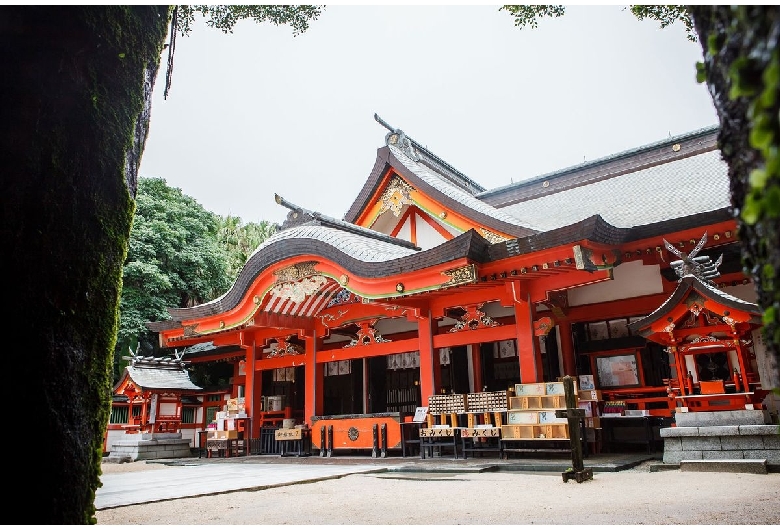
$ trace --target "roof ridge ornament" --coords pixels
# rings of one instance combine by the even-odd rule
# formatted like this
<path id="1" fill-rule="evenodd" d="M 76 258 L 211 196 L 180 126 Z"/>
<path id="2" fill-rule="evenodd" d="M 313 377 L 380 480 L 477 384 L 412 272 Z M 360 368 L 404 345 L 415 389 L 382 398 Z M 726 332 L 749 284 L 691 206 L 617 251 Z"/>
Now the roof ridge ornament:
<path id="1" fill-rule="evenodd" d="M 678 276 L 678 284 L 686 275 L 692 275 L 706 283 L 715 286 L 714 278 L 721 276 L 717 268 L 722 264 L 723 258 L 723 254 L 714 262 L 707 256 L 697 256 L 707 242 L 707 232 L 705 231 L 701 239 L 689 254 L 681 251 L 676 248 L 665 239 L 663 239 L 665 248 L 680 259 L 670 263 L 670 265 Z"/>
<path id="2" fill-rule="evenodd" d="M 281 205 L 290 210 L 285 221 L 282 225 L 280 231 L 314 220 L 315 216 L 313 212 L 291 203 L 279 195 L 274 193 L 274 198 L 276 203 Z"/>
<path id="3" fill-rule="evenodd" d="M 134 353 L 128 345 L 130 356 L 123 356 L 122 359 L 130 361 L 129 366 L 140 368 L 149 368 L 153 367 L 158 368 L 169 367 L 167 368 L 185 368 L 183 367 L 190 362 L 182 359 L 184 352 L 179 353 L 178 350 L 174 350 L 174 355 L 169 357 L 164 356 L 156 357 L 152 355 L 140 355 L 140 342 Z"/>
<path id="4" fill-rule="evenodd" d="M 419 162 L 421 158 L 420 156 L 413 146 L 413 141 L 400 129 L 394 128 L 384 121 L 375 112 L 374 116 L 375 120 L 390 131 L 385 137 L 385 142 L 387 146 L 394 146 L 402 151 L 403 153 L 414 161 Z"/>

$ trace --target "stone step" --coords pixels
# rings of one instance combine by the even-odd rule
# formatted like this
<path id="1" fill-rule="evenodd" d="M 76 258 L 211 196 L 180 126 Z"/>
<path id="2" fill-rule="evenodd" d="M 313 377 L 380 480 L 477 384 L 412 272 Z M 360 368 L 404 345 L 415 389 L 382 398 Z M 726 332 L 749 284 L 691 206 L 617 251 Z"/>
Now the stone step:
<path id="1" fill-rule="evenodd" d="M 680 460 L 680 471 L 709 472 L 727 472 L 742 473 L 767 474 L 767 463 L 766 459 L 724 459 L 720 460 Z"/>

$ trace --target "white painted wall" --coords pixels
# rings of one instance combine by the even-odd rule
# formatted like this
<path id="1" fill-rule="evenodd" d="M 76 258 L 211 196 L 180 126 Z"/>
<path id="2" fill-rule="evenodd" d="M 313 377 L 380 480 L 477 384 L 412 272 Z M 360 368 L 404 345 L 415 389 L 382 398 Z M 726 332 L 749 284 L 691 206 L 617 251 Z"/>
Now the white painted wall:
<path id="1" fill-rule="evenodd" d="M 423 217 L 418 215 L 416 218 L 416 224 L 417 246 L 424 250 L 430 249 L 443 243 L 446 241 L 445 237 L 435 230 Z"/>
<path id="2" fill-rule="evenodd" d="M 395 237 L 402 239 L 406 241 L 411 241 L 411 219 L 407 217 L 405 221 L 398 232 Z"/>
<path id="3" fill-rule="evenodd" d="M 662 279 L 659 265 L 643 265 L 641 261 L 633 261 L 619 265 L 613 269 L 613 279 L 568 290 L 569 306 L 578 306 L 662 293 L 663 289 Z"/>

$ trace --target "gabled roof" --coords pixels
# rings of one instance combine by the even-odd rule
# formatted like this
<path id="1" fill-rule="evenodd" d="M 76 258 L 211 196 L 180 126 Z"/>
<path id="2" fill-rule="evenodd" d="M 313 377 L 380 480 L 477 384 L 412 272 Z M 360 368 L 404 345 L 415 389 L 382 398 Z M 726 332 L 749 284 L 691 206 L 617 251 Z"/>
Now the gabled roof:
<path id="1" fill-rule="evenodd" d="M 355 223 L 368 205 L 371 198 L 375 196 L 387 173 L 391 168 L 409 184 L 444 207 L 458 213 L 487 228 L 516 237 L 521 237 L 538 232 L 528 225 L 532 224 L 507 214 L 482 201 L 476 199 L 472 195 L 419 160 L 415 160 L 407 151 L 390 144 L 385 147 L 378 149 L 375 165 L 369 177 L 344 218 L 348 223 Z"/>
<path id="2" fill-rule="evenodd" d="M 160 358 L 134 358 L 126 369 L 118 384 L 114 386 L 114 391 L 126 385 L 128 378 L 143 391 L 165 390 L 170 391 L 199 391 L 203 389 L 191 382 L 188 372 L 183 367 L 182 363 Z"/>

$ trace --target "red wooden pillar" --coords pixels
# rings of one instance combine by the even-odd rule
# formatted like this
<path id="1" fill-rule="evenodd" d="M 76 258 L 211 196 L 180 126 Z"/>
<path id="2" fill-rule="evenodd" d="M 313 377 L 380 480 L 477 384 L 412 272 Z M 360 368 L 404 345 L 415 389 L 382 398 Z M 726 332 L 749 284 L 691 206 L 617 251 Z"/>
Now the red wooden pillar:
<path id="1" fill-rule="evenodd" d="M 142 395 L 142 405 L 140 427 L 141 432 L 147 424 L 148 414 L 149 414 L 148 407 L 151 396 L 149 392 L 144 392 Z"/>
<path id="2" fill-rule="evenodd" d="M 482 361 L 481 350 L 481 344 L 471 344 L 473 380 L 473 387 L 475 393 L 481 392 L 483 387 Z"/>
<path id="3" fill-rule="evenodd" d="M 434 322 L 428 310 L 426 316 L 418 319 L 418 336 L 420 356 L 420 393 L 423 406 L 427 406 L 429 397 L 437 393 L 438 385 L 440 381 L 440 364 L 438 356 L 439 352 L 433 348 L 433 326 Z"/>
<path id="4" fill-rule="evenodd" d="M 317 363 L 317 354 L 318 340 L 316 335 L 311 337 L 305 337 L 306 350 L 305 353 L 305 384 L 304 413 L 304 422 L 311 426 L 311 417 L 317 415 L 321 415 L 323 408 L 324 386 L 324 363 Z"/>
<path id="5" fill-rule="evenodd" d="M 533 325 L 533 310 L 529 294 L 521 292 L 519 282 L 513 282 L 514 307 L 518 355 L 520 367 L 520 377 L 522 383 L 542 382 L 542 366 L 540 353 L 536 347 Z"/>
<path id="6" fill-rule="evenodd" d="M 576 361 L 576 354 L 573 343 L 571 326 L 571 322 L 567 321 L 562 321 L 558 323 L 560 342 L 561 354 L 563 362 L 563 369 L 564 375 L 575 376 L 577 372 Z"/>
<path id="7" fill-rule="evenodd" d="M 672 345 L 670 348 L 674 356 L 676 365 L 678 382 L 680 391 L 680 395 L 687 395 L 686 382 L 687 370 L 684 361 L 684 356 L 679 353 L 676 346 Z"/>
<path id="8" fill-rule="evenodd" d="M 245 348 L 246 355 L 245 370 L 244 399 L 245 411 L 247 415 L 251 420 L 251 431 L 249 435 L 250 438 L 259 438 L 260 428 L 260 422 L 255 420 L 254 414 L 256 409 L 257 397 L 261 394 L 262 390 L 261 385 L 256 385 L 256 378 L 255 361 L 257 357 L 256 345 L 254 336 L 249 344 Z"/>

